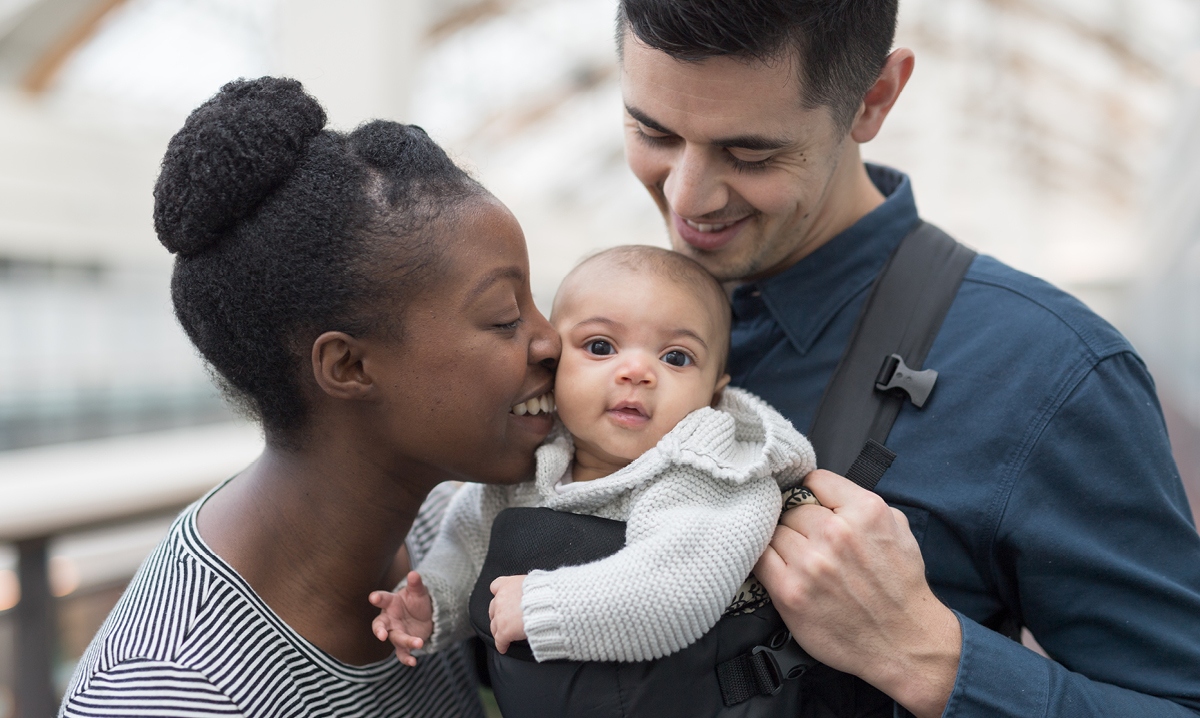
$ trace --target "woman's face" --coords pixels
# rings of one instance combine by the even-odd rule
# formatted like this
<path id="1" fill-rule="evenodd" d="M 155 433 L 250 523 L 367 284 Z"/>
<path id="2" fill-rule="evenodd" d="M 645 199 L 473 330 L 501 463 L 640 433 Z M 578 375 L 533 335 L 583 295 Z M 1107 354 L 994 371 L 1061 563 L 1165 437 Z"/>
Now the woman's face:
<path id="1" fill-rule="evenodd" d="M 560 353 L 559 337 L 535 306 L 531 294 L 527 252 L 521 227 L 506 207 L 492 197 L 471 202 L 452 218 L 440 220 L 433 240 L 443 244 L 445 272 L 406 306 L 401 337 L 376 351 L 369 370 L 379 385 L 376 417 L 381 441 L 394 448 L 395 466 L 411 465 L 414 461 L 448 477 L 489 483 L 513 483 L 532 476 L 534 450 L 551 430 L 553 418 L 546 413 L 516 415 L 512 407 L 549 393 L 553 386 L 553 366 Z"/>

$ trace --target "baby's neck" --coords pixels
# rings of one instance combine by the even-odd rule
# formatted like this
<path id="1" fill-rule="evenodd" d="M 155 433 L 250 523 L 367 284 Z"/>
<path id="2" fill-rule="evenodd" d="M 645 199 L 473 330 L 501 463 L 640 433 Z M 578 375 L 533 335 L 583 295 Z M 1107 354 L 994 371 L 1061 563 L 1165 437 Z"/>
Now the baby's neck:
<path id="1" fill-rule="evenodd" d="M 571 467 L 571 478 L 573 482 L 584 482 L 606 477 L 625 467 L 632 462 L 617 457 L 599 456 L 584 447 L 576 446 L 574 460 Z"/>

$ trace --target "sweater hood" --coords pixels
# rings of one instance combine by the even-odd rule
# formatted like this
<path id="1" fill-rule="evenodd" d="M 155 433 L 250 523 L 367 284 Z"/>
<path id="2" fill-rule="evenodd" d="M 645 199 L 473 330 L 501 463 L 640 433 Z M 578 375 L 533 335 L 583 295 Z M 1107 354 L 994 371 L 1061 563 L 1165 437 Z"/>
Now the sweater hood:
<path id="1" fill-rule="evenodd" d="M 537 451 L 537 489 L 551 507 L 564 509 L 581 508 L 608 502 L 617 495 L 635 488 L 674 466 L 693 467 L 716 478 L 739 484 L 764 476 L 772 476 L 783 490 L 797 485 L 817 466 L 813 446 L 778 412 L 752 393 L 736 388 L 726 388 L 717 408 L 704 407 L 689 414 L 651 449 L 622 469 L 607 477 L 575 485 L 568 491 L 559 493 L 554 486 L 570 467 L 574 449 L 570 435 L 560 426 Z"/>

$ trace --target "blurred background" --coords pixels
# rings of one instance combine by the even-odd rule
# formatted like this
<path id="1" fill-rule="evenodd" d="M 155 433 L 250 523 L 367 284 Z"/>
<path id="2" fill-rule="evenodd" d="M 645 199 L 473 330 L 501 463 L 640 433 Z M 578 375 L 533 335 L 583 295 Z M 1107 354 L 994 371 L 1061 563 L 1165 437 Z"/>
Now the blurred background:
<path id="1" fill-rule="evenodd" d="M 385 117 L 420 124 L 516 212 L 529 240 L 536 300 L 546 308 L 562 275 L 581 256 L 612 243 L 666 243 L 658 213 L 623 163 L 620 97 L 612 41 L 613 0 L 0 0 L 0 716 L 38 716 L 62 689 L 77 659 L 143 557 L 164 534 L 175 511 L 255 457 L 261 438 L 226 409 L 171 314 L 167 289 L 171 262 L 153 234 L 151 189 L 167 139 L 190 111 L 229 79 L 277 73 L 298 77 L 327 107 L 334 124 L 348 129 L 366 118 Z M 1075 293 L 1130 337 L 1155 374 L 1178 459 L 1195 508 L 1200 503 L 1200 0 L 902 0 L 898 43 L 917 50 L 917 72 L 879 138 L 865 147 L 866 157 L 910 172 L 922 214 L 970 245 Z"/>

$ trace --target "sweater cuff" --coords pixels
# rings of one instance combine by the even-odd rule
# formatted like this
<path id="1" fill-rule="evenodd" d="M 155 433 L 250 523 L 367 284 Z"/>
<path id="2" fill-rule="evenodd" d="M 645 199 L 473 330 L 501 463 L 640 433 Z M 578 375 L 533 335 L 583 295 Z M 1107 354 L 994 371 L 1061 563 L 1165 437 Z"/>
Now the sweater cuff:
<path id="1" fill-rule="evenodd" d="M 535 659 L 540 662 L 551 660 L 559 660 L 568 658 L 568 647 L 563 625 L 564 621 L 558 609 L 557 597 L 553 588 L 546 580 L 547 571 L 533 571 L 524 579 L 522 593 L 522 610 L 525 632 Z"/>
<path id="2" fill-rule="evenodd" d="M 446 630 L 456 623 L 457 617 L 454 610 L 454 602 L 444 600 L 446 593 L 438 578 L 423 575 L 423 580 L 430 595 L 432 606 L 432 619 L 433 627 L 432 634 L 422 649 L 413 650 L 413 655 L 426 655 L 441 651 L 448 645 L 454 643 L 455 636 L 450 635 L 451 631 Z"/>

